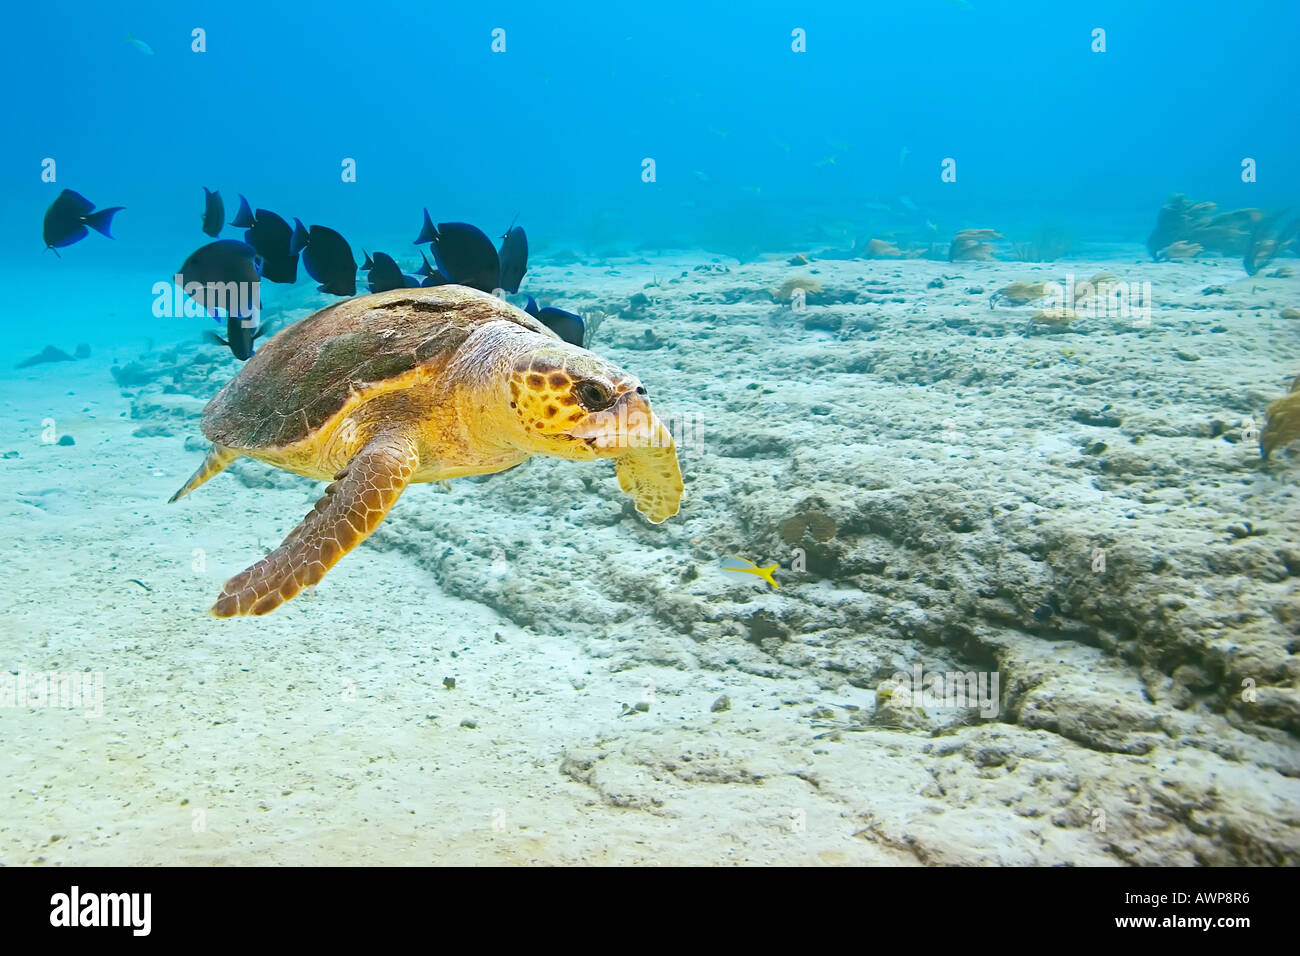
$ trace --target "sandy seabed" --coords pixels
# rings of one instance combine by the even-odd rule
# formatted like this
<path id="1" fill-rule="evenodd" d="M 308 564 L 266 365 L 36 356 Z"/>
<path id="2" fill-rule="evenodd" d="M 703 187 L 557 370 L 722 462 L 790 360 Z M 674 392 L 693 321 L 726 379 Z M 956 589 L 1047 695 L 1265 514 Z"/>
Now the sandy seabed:
<path id="1" fill-rule="evenodd" d="M 1278 451 L 1265 469 L 1249 432 L 1300 369 L 1300 324 L 1280 312 L 1300 305 L 1300 278 L 1243 276 L 1238 262 L 1149 263 L 1136 246 L 1097 259 L 1046 264 L 780 260 L 743 264 L 696 254 L 616 262 L 606 268 L 535 265 L 525 288 L 560 307 L 608 312 L 592 347 L 643 378 L 660 415 L 687 422 L 681 454 L 687 494 L 680 516 L 651 527 L 619 492 L 610 464 L 535 460 L 501 476 L 411 487 L 376 534 L 307 594 L 263 619 L 213 620 L 206 612 L 225 579 L 273 548 L 312 506 L 323 486 L 245 459 L 177 505 L 166 501 L 201 460 L 200 409 L 237 368 L 227 352 L 196 344 L 97 351 L 88 359 L 6 372 L 0 382 L 0 506 L 7 508 L 0 665 L 13 678 L 51 672 L 103 675 L 102 714 L 54 706 L 0 706 L 0 862 L 7 864 L 282 863 L 1294 864 L 1300 857 L 1300 594 L 1300 447 Z M 1151 324 L 1103 314 L 1055 331 L 1032 323 L 1035 306 L 990 308 L 989 295 L 1013 280 L 1084 279 L 1101 272 L 1153 286 Z M 999 679 L 996 710 L 907 704 L 894 674 L 976 672 Z M 780 590 L 720 567 L 730 554 L 779 565 Z M 799 313 L 770 292 L 795 276 L 818 282 Z M 43 444 L 46 419 L 75 445 Z"/>

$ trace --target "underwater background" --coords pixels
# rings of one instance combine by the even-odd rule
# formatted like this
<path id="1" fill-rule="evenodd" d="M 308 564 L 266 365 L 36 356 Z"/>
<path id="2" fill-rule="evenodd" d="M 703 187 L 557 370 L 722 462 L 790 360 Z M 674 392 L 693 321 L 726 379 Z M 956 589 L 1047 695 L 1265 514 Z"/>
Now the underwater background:
<path id="1" fill-rule="evenodd" d="M 61 187 L 73 188 L 101 206 L 123 205 L 112 244 L 97 242 L 71 253 L 79 281 L 94 281 L 116 317 L 63 315 L 82 336 L 107 342 L 128 330 L 162 338 L 166 329 L 134 309 L 126 277 L 149 286 L 192 252 L 204 186 L 221 190 L 233 217 L 237 192 L 284 215 L 330 224 L 357 245 L 411 254 L 422 205 L 439 221 L 469 221 L 497 236 L 518 215 L 537 250 L 573 248 L 600 254 L 693 247 L 748 256 L 812 240 L 845 248 L 875 227 L 926 240 L 990 218 L 1008 236 L 1063 229 L 1076 241 L 1142 241 L 1159 202 L 1172 190 L 1235 207 L 1286 205 L 1300 171 L 1291 42 L 1300 23 L 1295 4 L 1264 1 L 1239 14 L 1216 2 L 1028 4 L 1011 0 L 746 5 L 667 3 L 623 12 L 581 4 L 412 7 L 408 5 L 277 7 L 237 0 L 216 5 L 54 3 L 16 8 L 2 42 L 11 88 L 36 87 L 7 104 L 8 147 L 0 158 L 9 228 L 2 237 L 5 267 L 20 272 L 18 310 L 71 272 L 33 240 L 41 213 Z M 1248 155 L 1260 164 L 1258 182 L 1242 183 L 1239 162 Z M 30 323 L 15 323 L 9 342 L 36 343 Z M 957 159 L 957 182 L 941 182 L 940 162 Z M 57 160 L 58 184 L 41 181 L 44 158 Z M 1092 53 L 1092 29 L 1106 29 L 1106 52 Z M 342 159 L 356 160 L 356 182 L 341 181 Z M 642 182 L 642 159 L 655 159 L 656 182 Z M 195 28 L 206 31 L 206 53 L 191 52 Z M 806 31 L 806 53 L 791 52 L 795 28 Z M 492 52 L 493 29 L 505 29 L 505 53 Z M 149 44 L 149 55 L 126 41 L 129 34 Z"/>
<path id="2" fill-rule="evenodd" d="M 0 799 L 0 863 L 629 863 L 1293 865 L 1300 859 L 1300 442 L 1300 141 L 1296 3 L 964 1 L 711 4 L 87 3 L 58 0 L 8 10 L 3 49 L 5 147 L 0 152 L 0 265 L 8 300 L 0 369 L 0 523 L 6 532 L 6 606 L 0 609 L 0 773 L 19 784 Z M 240 202 L 339 231 L 356 257 L 382 250 L 415 273 L 421 221 L 474 223 L 497 243 L 513 223 L 527 229 L 530 262 L 519 293 L 584 316 L 589 348 L 640 377 L 676 437 L 686 491 L 681 513 L 656 527 L 637 516 L 605 464 L 536 459 L 497 477 L 415 487 L 319 587 L 261 620 L 215 621 L 206 613 L 225 579 L 273 548 L 319 497 L 323 485 L 244 459 L 183 502 L 166 502 L 203 458 L 202 408 L 242 367 L 202 316 L 155 317 L 156 290 L 203 244 L 204 187 L 221 191 L 229 224 Z M 117 213 L 110 230 L 50 251 L 41 219 L 65 188 Z M 272 334 L 336 301 L 301 270 L 294 285 L 262 283 L 262 318 Z M 96 708 L 22 697 L 44 674 L 101 674 Z M 1123 300 L 1058 304 L 1059 289 L 1085 279 L 1125 284 Z M 972 675 L 965 706 L 924 694 L 928 675 Z"/>

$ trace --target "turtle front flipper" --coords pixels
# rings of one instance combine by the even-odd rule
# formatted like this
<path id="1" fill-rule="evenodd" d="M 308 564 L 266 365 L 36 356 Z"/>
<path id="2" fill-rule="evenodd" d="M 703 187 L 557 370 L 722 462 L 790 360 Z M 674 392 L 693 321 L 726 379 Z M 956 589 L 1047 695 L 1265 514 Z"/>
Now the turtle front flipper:
<path id="1" fill-rule="evenodd" d="M 265 614 L 322 579 L 327 570 L 374 531 L 402 493 L 419 466 L 419 454 L 411 433 L 400 430 L 373 437 L 337 476 L 318 503 L 276 550 L 227 582 L 211 613 L 218 617 Z"/>
<path id="2" fill-rule="evenodd" d="M 678 513 L 683 492 L 683 484 L 675 447 L 671 434 L 667 428 L 656 416 L 652 416 L 649 444 L 632 448 L 616 459 L 616 472 L 621 489 L 632 498 L 637 511 L 653 523 L 658 524 Z"/>
<path id="3" fill-rule="evenodd" d="M 169 499 L 169 503 L 174 503 L 225 469 L 239 457 L 241 453 L 226 447 L 217 443 L 213 443 L 202 464 L 184 485 Z"/>

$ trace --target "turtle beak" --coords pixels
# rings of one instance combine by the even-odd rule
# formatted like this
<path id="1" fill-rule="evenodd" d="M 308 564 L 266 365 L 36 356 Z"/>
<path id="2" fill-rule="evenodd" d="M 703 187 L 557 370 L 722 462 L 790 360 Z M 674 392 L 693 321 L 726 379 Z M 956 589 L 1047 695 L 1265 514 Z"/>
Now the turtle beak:
<path id="1" fill-rule="evenodd" d="M 603 411 L 590 413 L 570 434 L 586 443 L 599 457 L 617 456 L 630 448 L 645 447 L 653 443 L 658 431 L 658 423 L 639 383 L 632 380 L 613 405 Z"/>

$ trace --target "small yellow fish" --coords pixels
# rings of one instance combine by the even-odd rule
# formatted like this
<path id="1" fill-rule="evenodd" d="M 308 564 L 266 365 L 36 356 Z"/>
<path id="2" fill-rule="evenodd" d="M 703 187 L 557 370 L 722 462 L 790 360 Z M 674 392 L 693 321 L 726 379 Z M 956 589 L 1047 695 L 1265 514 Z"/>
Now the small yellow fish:
<path id="1" fill-rule="evenodd" d="M 779 566 L 775 563 L 769 567 L 761 568 L 746 559 L 738 557 L 724 559 L 722 565 L 724 570 L 755 575 L 763 579 L 775 589 L 779 589 L 779 585 L 775 580 L 773 575 Z"/>

